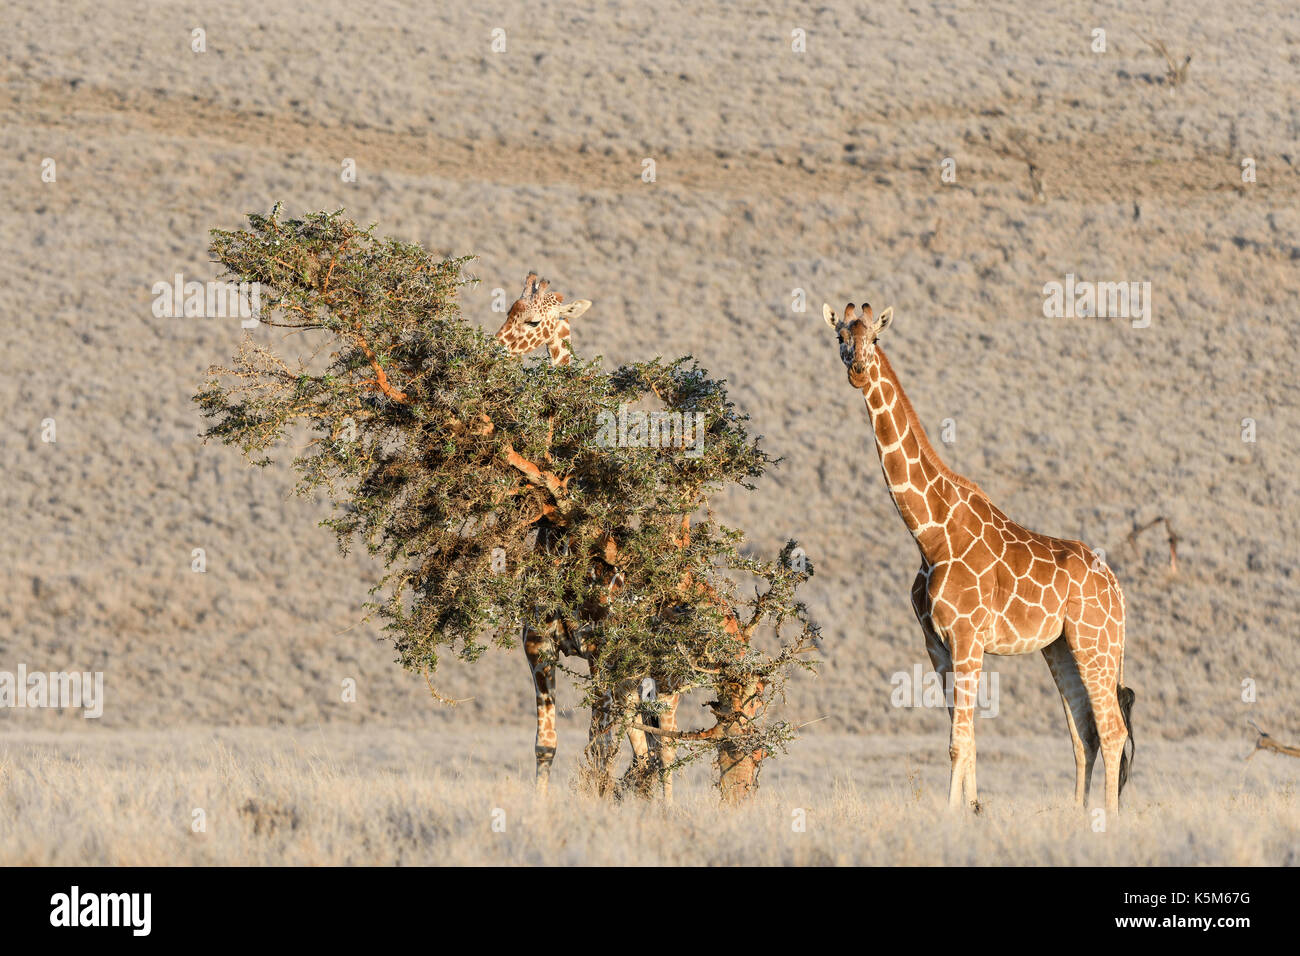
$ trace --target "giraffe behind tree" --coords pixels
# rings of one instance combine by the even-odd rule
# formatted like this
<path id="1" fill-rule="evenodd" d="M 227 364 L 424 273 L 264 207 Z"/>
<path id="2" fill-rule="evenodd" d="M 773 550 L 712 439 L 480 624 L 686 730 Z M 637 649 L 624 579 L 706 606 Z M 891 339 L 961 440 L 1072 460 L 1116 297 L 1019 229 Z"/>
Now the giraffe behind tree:
<path id="1" fill-rule="evenodd" d="M 536 273 L 530 272 L 526 278 L 523 292 L 510 309 L 506 320 L 495 335 L 496 339 L 513 355 L 524 355 L 543 345 L 547 346 L 553 365 L 568 365 L 571 360 L 571 321 L 586 312 L 592 304 L 590 300 L 577 300 L 565 305 L 563 294 L 549 290 L 549 279 L 540 279 Z"/>
<path id="2" fill-rule="evenodd" d="M 952 674 L 949 807 L 959 807 L 963 797 L 978 810 L 973 713 L 983 654 L 1012 655 L 1041 650 L 1062 696 L 1076 760 L 1076 802 L 1085 805 L 1098 746 L 1104 759 L 1106 808 L 1114 812 L 1129 771 L 1133 690 L 1123 686 L 1125 603 L 1114 573 L 1082 543 L 1034 533 L 1011 521 L 976 484 L 949 469 L 934 450 L 877 339 L 892 320 L 892 308 L 874 322 L 870 306 L 863 304 L 861 318 L 850 303 L 840 319 L 828 305 L 823 306 L 824 321 L 834 330 L 850 384 L 864 395 L 886 484 L 894 504 L 921 552 L 921 565 L 910 594 L 933 666 L 946 684 Z"/>
<path id="3" fill-rule="evenodd" d="M 559 655 L 583 658 L 593 670 L 599 650 L 596 629 L 608 612 L 603 606 L 588 608 L 578 623 L 555 617 L 523 628 L 523 644 L 535 685 L 537 718 L 535 750 L 538 792 L 545 794 L 558 742 L 555 695 L 555 669 Z M 549 281 L 530 271 L 521 292 L 495 336 L 511 355 L 522 356 L 544 344 L 554 366 L 568 366 L 572 360 L 571 321 L 585 313 L 593 303 L 584 299 L 565 304 L 563 294 L 551 291 Z M 640 703 L 640 689 L 631 686 L 604 695 L 593 705 L 586 757 L 593 790 L 602 795 L 613 786 L 612 772 L 618 756 L 617 730 L 621 715 L 635 711 Z M 672 802 L 671 776 L 668 769 L 676 759 L 671 737 L 649 741 L 643 730 L 627 729 L 633 752 L 632 780 L 645 780 L 656 757 L 660 768 L 665 802 Z M 537 549 L 561 559 L 567 548 L 562 530 L 543 517 L 538 526 Z M 617 547 L 611 541 L 599 560 L 606 589 L 611 594 L 623 587 L 623 576 L 616 566 Z M 671 733 L 676 731 L 677 694 L 664 694 L 658 718 L 647 718 L 647 722 Z"/>

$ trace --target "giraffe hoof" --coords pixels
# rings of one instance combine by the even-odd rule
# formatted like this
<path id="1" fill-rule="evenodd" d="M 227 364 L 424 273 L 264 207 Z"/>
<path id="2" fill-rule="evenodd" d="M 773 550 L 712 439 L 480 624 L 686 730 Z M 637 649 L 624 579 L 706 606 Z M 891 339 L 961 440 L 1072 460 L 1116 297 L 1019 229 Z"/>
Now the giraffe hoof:
<path id="1" fill-rule="evenodd" d="M 983 806 L 979 801 L 975 801 L 971 803 L 971 808 L 974 814 L 978 816 L 983 814 Z"/>

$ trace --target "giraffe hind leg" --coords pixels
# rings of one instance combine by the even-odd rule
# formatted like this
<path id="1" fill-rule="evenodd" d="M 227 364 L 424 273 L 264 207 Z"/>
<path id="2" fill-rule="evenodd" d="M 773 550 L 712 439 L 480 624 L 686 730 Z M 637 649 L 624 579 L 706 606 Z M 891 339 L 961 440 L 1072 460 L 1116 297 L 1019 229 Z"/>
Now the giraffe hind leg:
<path id="1" fill-rule="evenodd" d="M 656 779 L 660 782 L 665 805 L 672 805 L 672 767 L 676 759 L 676 742 L 670 736 L 629 729 L 628 736 L 633 749 L 633 761 L 620 783 L 619 793 L 633 793 L 648 798 L 652 796 Z M 672 734 L 677 731 L 676 714 L 680 698 L 679 693 L 659 695 L 656 683 L 648 677 L 639 684 L 639 692 L 630 692 L 624 700 L 630 714 L 637 715 L 640 723 Z M 659 707 L 653 710 L 644 706 L 646 702 L 658 700 Z"/>
<path id="2" fill-rule="evenodd" d="M 659 759 L 664 805 L 672 805 L 673 800 L 672 779 L 672 767 L 676 760 L 676 742 L 669 736 L 658 737 Z M 676 732 L 678 728 L 677 721 L 677 711 L 680 695 L 675 693 L 661 698 L 664 706 L 659 716 L 659 725 L 661 729 L 670 732 Z"/>
<path id="3" fill-rule="evenodd" d="M 622 780 L 619 789 L 620 795 L 629 793 L 646 798 L 652 796 L 654 782 L 657 778 L 656 755 L 650 746 L 647 732 L 629 726 L 627 734 L 632 750 L 632 761 Z M 625 693 L 623 698 L 624 714 L 637 718 L 644 722 L 651 719 L 640 714 L 641 693 L 635 687 Z M 653 722 L 646 725 L 653 726 Z"/>
<path id="4" fill-rule="evenodd" d="M 1094 766 L 1099 747 L 1099 740 L 1087 690 L 1080 678 L 1077 665 L 1064 638 L 1059 638 L 1041 650 L 1061 696 L 1068 729 L 1071 737 L 1075 759 L 1075 803 L 1081 807 L 1086 806 Z"/>
<path id="5" fill-rule="evenodd" d="M 1069 639 L 1080 677 L 1087 690 L 1100 742 L 1105 771 L 1105 799 L 1107 812 L 1118 812 L 1120 765 L 1128 734 L 1119 696 L 1117 666 L 1109 654 L 1096 651 L 1101 639 L 1092 632 L 1101 629 L 1080 627 L 1093 640 L 1081 641 L 1067 623 L 1066 635 Z"/>

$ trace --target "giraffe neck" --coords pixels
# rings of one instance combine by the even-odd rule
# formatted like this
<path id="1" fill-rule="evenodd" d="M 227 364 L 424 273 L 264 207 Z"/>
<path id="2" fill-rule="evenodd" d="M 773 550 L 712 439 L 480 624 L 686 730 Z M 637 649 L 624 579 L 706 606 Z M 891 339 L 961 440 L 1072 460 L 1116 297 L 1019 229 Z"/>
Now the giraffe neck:
<path id="1" fill-rule="evenodd" d="M 947 544 L 945 524 L 955 507 L 972 491 L 982 495 L 977 486 L 948 469 L 931 445 L 887 357 L 877 343 L 868 371 L 868 382 L 862 390 L 875 435 L 876 444 L 888 490 L 901 517 L 927 561 L 933 562 L 939 558 Z"/>
<path id="2" fill-rule="evenodd" d="M 554 328 L 523 329 L 507 324 L 495 334 L 495 338 L 512 356 L 521 357 L 541 346 L 545 346 L 548 350 L 552 364 L 558 366 L 566 366 L 570 364 L 572 356 L 571 347 L 571 329 L 568 322 L 561 320 Z"/>

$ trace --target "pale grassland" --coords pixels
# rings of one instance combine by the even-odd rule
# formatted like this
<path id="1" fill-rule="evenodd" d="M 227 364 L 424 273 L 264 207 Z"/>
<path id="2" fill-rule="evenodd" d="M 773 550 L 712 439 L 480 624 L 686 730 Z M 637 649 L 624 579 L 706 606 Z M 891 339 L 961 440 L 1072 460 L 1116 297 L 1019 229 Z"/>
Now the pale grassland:
<path id="1" fill-rule="evenodd" d="M 434 736 L 403 730 L 280 732 L 239 730 L 8 735 L 0 745 L 0 864 L 144 865 L 149 864 L 827 864 L 950 865 L 955 864 L 1220 865 L 1295 864 L 1300 843 L 1299 761 L 1261 756 L 1243 763 L 1249 745 L 1154 743 L 1147 747 L 1122 817 L 1095 833 L 1092 816 L 1069 807 L 1069 759 L 1061 740 L 1033 738 L 999 739 L 981 754 L 983 816 L 948 815 L 941 804 L 946 781 L 942 741 L 918 737 L 881 740 L 836 735 L 799 741 L 795 753 L 772 765 L 760 797 L 739 810 L 719 807 L 701 769 L 687 774 L 672 810 L 639 802 L 602 803 L 573 792 L 571 753 L 548 800 L 533 797 L 528 763 L 513 730 L 492 728 Z M 191 832 L 194 808 L 206 811 L 206 833 Z M 803 833 L 793 826 L 800 810 L 807 822 Z"/>

